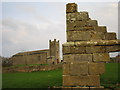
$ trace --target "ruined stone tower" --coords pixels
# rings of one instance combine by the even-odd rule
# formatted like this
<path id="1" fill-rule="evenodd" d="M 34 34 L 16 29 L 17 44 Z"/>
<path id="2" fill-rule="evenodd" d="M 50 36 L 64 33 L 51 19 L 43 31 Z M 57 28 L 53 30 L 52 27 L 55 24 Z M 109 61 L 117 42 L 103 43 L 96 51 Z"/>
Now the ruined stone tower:
<path id="1" fill-rule="evenodd" d="M 107 30 L 106 26 L 99 26 L 97 22 L 97 20 L 93 20 L 89 18 L 88 12 L 77 12 L 77 5 L 74 3 L 68 3 L 66 6 L 66 23 L 67 31 L 66 29 L 67 37 L 67 42 L 63 44 L 63 58 L 64 62 L 63 69 L 63 87 L 76 88 L 82 88 L 84 87 L 89 89 L 90 88 L 102 88 L 100 85 L 100 75 L 104 73 L 105 71 L 105 64 L 103 63 L 110 61 L 109 52 L 111 52 L 120 51 L 120 40 L 117 40 L 116 37 L 116 33 L 108 33 Z"/>
<path id="2" fill-rule="evenodd" d="M 56 39 L 54 39 L 54 41 L 49 40 L 49 44 L 50 54 L 50 58 L 51 56 L 54 60 L 54 64 L 56 64 L 60 62 L 60 57 L 59 44 L 59 39 L 57 42 Z"/>

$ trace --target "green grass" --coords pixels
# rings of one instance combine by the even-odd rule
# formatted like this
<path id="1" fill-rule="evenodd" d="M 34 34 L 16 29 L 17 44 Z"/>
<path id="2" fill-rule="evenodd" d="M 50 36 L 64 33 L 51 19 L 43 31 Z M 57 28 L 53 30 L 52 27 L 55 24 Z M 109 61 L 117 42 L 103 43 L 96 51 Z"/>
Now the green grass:
<path id="1" fill-rule="evenodd" d="M 47 88 L 49 86 L 61 86 L 62 84 L 62 69 L 57 69 L 59 70 L 45 71 L 38 72 L 24 73 L 9 73 L 3 74 L 3 88 Z M 113 88 L 120 87 L 116 85 L 118 81 L 118 64 L 116 63 L 107 63 L 106 66 L 106 72 L 102 75 L 101 76 L 101 85 L 106 87 L 106 88 L 110 87 Z"/>
<path id="2" fill-rule="evenodd" d="M 24 73 L 13 73 L 3 74 L 3 80 L 2 85 L 3 83 L 3 88 L 47 88 L 49 86 L 53 86 L 53 85 L 57 86 L 61 86 L 62 82 L 62 69 L 57 69 L 59 70 L 45 71 L 38 72 Z"/>
<path id="3" fill-rule="evenodd" d="M 107 89 L 107 87 L 114 88 L 120 87 L 120 86 L 117 85 L 119 77 L 118 79 L 119 74 L 120 75 L 118 70 L 120 70 L 118 68 L 120 67 L 120 63 L 107 63 L 106 66 L 106 72 L 105 73 L 101 75 L 101 85 L 106 87 Z"/>

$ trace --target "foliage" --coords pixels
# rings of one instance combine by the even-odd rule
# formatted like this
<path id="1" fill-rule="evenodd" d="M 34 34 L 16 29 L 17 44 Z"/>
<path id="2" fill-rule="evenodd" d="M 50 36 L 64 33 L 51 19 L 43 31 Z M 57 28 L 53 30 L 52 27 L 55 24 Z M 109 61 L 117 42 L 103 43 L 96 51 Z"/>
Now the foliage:
<path id="1" fill-rule="evenodd" d="M 0 60 L 2 61 L 2 66 L 5 67 L 12 66 L 12 62 L 9 58 L 0 56 Z"/>

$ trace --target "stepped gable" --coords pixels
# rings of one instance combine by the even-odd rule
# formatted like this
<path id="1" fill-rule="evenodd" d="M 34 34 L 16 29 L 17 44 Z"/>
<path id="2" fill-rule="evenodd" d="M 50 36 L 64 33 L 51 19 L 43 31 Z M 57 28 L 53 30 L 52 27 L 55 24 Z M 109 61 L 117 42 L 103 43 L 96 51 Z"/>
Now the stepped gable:
<path id="1" fill-rule="evenodd" d="M 67 42 L 62 45 L 63 47 L 63 57 L 64 61 L 63 70 L 63 87 L 61 88 L 83 88 L 83 86 L 86 88 L 97 88 L 104 89 L 102 88 L 104 87 L 100 86 L 100 75 L 104 73 L 105 71 L 105 62 L 109 62 L 110 60 L 109 52 L 113 52 L 120 51 L 120 40 L 117 40 L 116 35 L 116 33 L 107 32 L 107 27 L 105 26 L 99 26 L 98 21 L 96 20 L 92 20 L 90 17 L 88 12 L 78 12 L 77 9 L 77 4 L 73 3 L 68 3 L 66 6 L 66 26 Z"/>

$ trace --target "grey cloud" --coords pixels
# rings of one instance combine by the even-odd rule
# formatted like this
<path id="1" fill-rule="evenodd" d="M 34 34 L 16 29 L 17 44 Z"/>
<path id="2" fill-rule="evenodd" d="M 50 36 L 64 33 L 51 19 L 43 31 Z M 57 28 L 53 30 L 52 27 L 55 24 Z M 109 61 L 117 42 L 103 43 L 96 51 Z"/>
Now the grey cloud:
<path id="1" fill-rule="evenodd" d="M 64 37 L 63 30 L 66 31 L 63 28 L 64 24 L 59 23 L 55 24 L 57 23 L 46 23 L 48 24 L 48 27 L 47 27 L 43 29 L 42 26 L 45 26 L 42 24 L 47 24 L 45 23 L 39 24 L 41 27 L 39 27 L 35 24 L 31 24 L 27 22 L 17 20 L 10 18 L 12 19 L 7 19 L 2 21 L 4 22 L 3 25 L 3 43 L 2 41 L 3 45 L 3 56 L 10 56 L 18 52 L 23 51 L 34 50 L 39 49 L 48 48 L 48 41 L 49 39 L 53 39 L 56 38 L 61 40 Z M 60 34 L 57 34 L 58 33 Z"/>
<path id="2" fill-rule="evenodd" d="M 31 5 L 19 5 L 15 8 L 17 8 L 24 12 L 33 14 L 37 13 L 37 12 L 36 8 Z"/>
<path id="3" fill-rule="evenodd" d="M 34 16 L 34 19 L 39 20 L 41 23 L 41 21 L 44 22 L 52 23 L 47 17 L 43 17 L 45 16 L 39 14 L 37 10 L 37 8 L 36 8 L 32 5 L 20 5 L 16 7 L 25 13 L 28 13 L 32 15 L 33 18 Z"/>
<path id="4" fill-rule="evenodd" d="M 31 14 L 33 15 L 32 19 L 35 19 L 35 22 L 30 22 L 21 20 L 17 20 L 12 18 L 7 18 L 4 20 L 3 21 L 3 55 L 6 56 L 10 56 L 18 52 L 23 51 L 33 50 L 40 49 L 48 48 L 48 40 L 51 39 L 55 39 L 53 38 L 59 39 L 61 44 L 60 45 L 62 49 L 62 43 L 66 42 L 66 37 L 65 16 L 65 3 L 64 6 L 61 6 L 55 9 L 57 10 L 56 12 L 60 12 L 59 15 L 55 13 L 53 17 L 49 17 L 43 16 L 35 10 L 29 12 L 29 9 L 25 9 Z M 79 11 L 83 10 L 89 12 L 91 18 L 94 19 L 98 20 L 99 24 L 100 25 L 104 25 L 108 27 L 108 31 L 115 31 L 117 30 L 116 25 L 117 27 L 117 21 L 115 5 L 106 6 L 104 5 L 106 7 L 99 7 L 101 5 L 97 4 L 98 6 L 90 6 L 94 4 L 88 5 L 90 4 L 86 5 L 81 3 L 79 6 Z M 59 19 L 54 19 L 52 18 L 56 17 Z M 59 4 L 56 4 L 56 8 L 58 6 Z M 112 10 L 107 10 L 110 8 Z M 35 12 L 34 14 L 31 12 Z M 46 14 L 48 14 L 47 11 Z M 111 7 L 113 6 L 114 8 Z M 64 8 L 61 8 L 62 7 Z"/>

